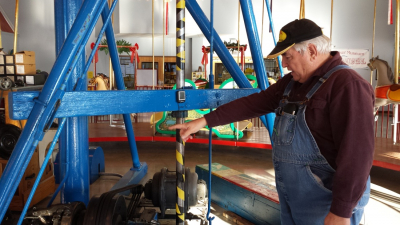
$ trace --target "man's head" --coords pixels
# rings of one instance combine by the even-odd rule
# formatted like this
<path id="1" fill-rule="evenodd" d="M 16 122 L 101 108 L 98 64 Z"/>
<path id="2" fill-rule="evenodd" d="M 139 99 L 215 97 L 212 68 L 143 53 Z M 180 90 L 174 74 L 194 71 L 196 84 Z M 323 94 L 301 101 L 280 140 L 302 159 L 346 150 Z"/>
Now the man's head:
<path id="1" fill-rule="evenodd" d="M 322 34 L 321 28 L 312 21 L 307 19 L 301 19 L 293 21 L 281 28 L 279 41 L 267 58 L 275 58 L 280 55 L 282 55 L 282 61 L 283 67 L 287 67 L 288 70 L 291 70 L 294 80 L 304 83 L 313 73 L 319 67 L 330 57 L 330 42 L 329 38 Z"/>

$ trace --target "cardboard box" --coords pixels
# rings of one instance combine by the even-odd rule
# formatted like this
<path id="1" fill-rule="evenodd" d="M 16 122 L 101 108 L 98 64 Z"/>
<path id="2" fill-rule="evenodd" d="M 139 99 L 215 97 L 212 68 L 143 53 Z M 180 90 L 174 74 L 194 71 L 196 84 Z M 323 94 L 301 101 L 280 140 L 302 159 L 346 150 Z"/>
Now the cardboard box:
<path id="1" fill-rule="evenodd" d="M 24 64 L 22 65 L 15 65 L 16 69 L 16 74 L 36 74 L 36 65 L 34 64 Z"/>
<path id="2" fill-rule="evenodd" d="M 33 51 L 22 51 L 15 54 L 15 64 L 35 64 L 35 52 Z"/>
<path id="3" fill-rule="evenodd" d="M 1 55 L 0 53 L 0 65 L 4 65 L 5 64 L 5 60 L 4 55 Z"/>
<path id="4" fill-rule="evenodd" d="M 5 64 L 14 64 L 14 55 L 4 55 L 4 58 Z"/>
<path id="5" fill-rule="evenodd" d="M 15 66 L 13 65 L 7 65 L 6 64 L 5 69 L 6 74 L 15 74 Z"/>
<path id="6" fill-rule="evenodd" d="M 4 65 L 0 65 L 0 75 L 6 74 L 5 73 L 5 66 Z"/>
<path id="7" fill-rule="evenodd" d="M 37 74 L 33 75 L 28 75 L 24 76 L 25 78 L 24 82 L 27 84 L 34 85 L 43 85 L 45 83 L 46 79 L 46 75 L 44 74 Z"/>

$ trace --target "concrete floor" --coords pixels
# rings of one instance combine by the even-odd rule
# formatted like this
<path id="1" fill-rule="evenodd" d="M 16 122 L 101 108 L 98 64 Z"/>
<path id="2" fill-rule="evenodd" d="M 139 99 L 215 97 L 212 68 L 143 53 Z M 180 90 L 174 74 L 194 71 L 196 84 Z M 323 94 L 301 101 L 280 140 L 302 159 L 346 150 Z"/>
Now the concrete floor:
<path id="1" fill-rule="evenodd" d="M 371 171 L 371 177 L 373 185 L 373 190 L 380 191 L 371 196 L 370 202 L 365 210 L 365 220 L 360 224 L 371 225 L 381 225 L 385 224 L 392 225 L 400 224 L 400 172 L 385 169 L 377 167 L 373 167 Z M 213 146 L 213 162 L 217 162 L 236 170 L 261 179 L 264 177 L 273 177 L 274 173 L 270 150 L 239 147 L 221 146 Z M 171 142 L 137 142 L 140 161 L 148 163 L 148 173 L 143 180 L 144 183 L 151 179 L 154 173 L 159 172 L 163 166 L 175 171 L 175 143 Z M 103 142 L 99 143 L 91 143 L 91 146 L 100 146 L 104 149 L 106 172 L 124 174 L 132 165 L 130 157 L 129 146 L 127 142 Z M 200 144 L 187 143 L 185 150 L 185 165 L 194 171 L 196 165 L 208 163 L 208 145 Z M 91 195 L 101 193 L 109 190 L 117 181 L 118 177 L 102 177 L 91 186 Z M 212 224 L 232 224 L 222 217 L 223 209 L 213 204 L 215 210 L 211 212 L 218 218 Z M 394 197 L 396 202 L 386 200 L 378 193 L 386 193 Z"/>

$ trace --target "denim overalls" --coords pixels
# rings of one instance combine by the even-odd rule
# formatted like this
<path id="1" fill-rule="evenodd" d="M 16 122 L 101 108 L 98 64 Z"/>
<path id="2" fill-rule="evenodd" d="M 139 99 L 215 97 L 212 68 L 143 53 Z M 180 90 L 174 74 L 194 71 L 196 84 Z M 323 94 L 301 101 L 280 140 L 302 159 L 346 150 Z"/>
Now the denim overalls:
<path id="1" fill-rule="evenodd" d="M 287 99 L 294 83 L 292 79 L 285 90 L 279 107 L 275 110 L 276 114 L 272 138 L 274 146 L 273 149 L 273 157 L 277 189 L 278 191 L 281 209 L 281 224 L 286 225 L 296 224 L 299 225 L 323 225 L 326 216 L 330 210 L 332 199 L 332 182 L 335 171 L 328 163 L 320 151 L 307 125 L 305 118 L 306 105 L 305 104 L 328 78 L 334 72 L 341 69 L 349 69 L 349 66 L 341 65 L 332 69 L 322 77 L 306 95 L 306 100 L 302 102 L 289 102 Z M 358 225 L 363 213 L 364 206 L 368 203 L 370 190 L 370 178 L 368 178 L 365 191 L 357 206 L 353 211 L 353 215 L 351 221 L 351 225 Z"/>

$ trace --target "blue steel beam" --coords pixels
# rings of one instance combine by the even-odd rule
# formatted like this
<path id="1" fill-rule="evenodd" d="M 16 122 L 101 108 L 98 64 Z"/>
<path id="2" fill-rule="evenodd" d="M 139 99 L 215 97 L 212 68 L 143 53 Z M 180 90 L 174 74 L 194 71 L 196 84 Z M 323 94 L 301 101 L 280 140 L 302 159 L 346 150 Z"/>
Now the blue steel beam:
<path id="1" fill-rule="evenodd" d="M 60 202 L 65 203 L 69 202 L 80 201 L 87 205 L 89 201 L 89 156 L 87 150 L 89 146 L 88 139 L 88 121 L 87 117 L 74 117 L 72 118 L 67 118 L 59 139 L 60 153 L 60 178 L 67 177 L 60 193 Z M 61 49 L 70 29 L 84 0 L 56 0 L 54 3 L 54 9 L 58 12 L 55 16 L 56 50 L 56 56 Z M 72 91 L 78 79 L 82 73 L 85 63 L 85 48 L 81 52 L 77 57 L 77 63 L 70 72 L 71 76 L 66 82 L 66 91 Z M 83 40 L 83 44 L 80 46 L 85 46 L 87 40 Z M 91 34 L 87 33 L 86 38 Z M 86 85 L 83 90 L 87 90 Z M 73 174 L 68 175 L 67 173 Z"/>
<path id="2" fill-rule="evenodd" d="M 125 90 L 125 86 L 120 65 L 119 58 L 113 31 L 112 24 L 108 22 L 105 32 L 107 40 L 108 47 L 115 76 L 116 85 L 118 90 Z M 136 143 L 135 141 L 134 132 L 131 120 L 130 114 L 123 114 L 123 117 L 126 130 L 129 144 L 133 163 L 133 168 L 140 170 L 141 165 L 138 154 Z M 109 13 L 109 8 L 105 6 L 101 15 L 104 22 L 106 20 Z"/>
<path id="3" fill-rule="evenodd" d="M 240 88 L 251 88 L 251 85 L 237 64 L 217 33 L 214 28 L 214 35 L 213 43 L 215 46 L 215 50 L 217 54 L 223 63 L 226 68 Z M 211 31 L 210 27 L 210 23 L 202 10 L 196 1 L 197 0 L 186 0 L 186 7 L 199 27 L 202 31 L 205 37 L 210 41 Z M 266 120 L 265 116 L 261 116 L 260 119 L 266 127 L 267 127 L 271 135 L 273 131 L 269 129 L 269 125 Z"/>
<path id="4" fill-rule="evenodd" d="M 274 25 L 273 21 L 272 14 L 269 2 L 269 0 L 265 0 L 268 13 L 270 24 L 270 28 L 271 26 L 273 40 L 275 45 L 277 44 L 275 32 Z M 276 58 L 278 59 L 278 63 L 281 74 L 281 77 L 285 76 L 284 75 L 283 67 L 282 66 L 281 57 L 279 56 Z"/>
<path id="5" fill-rule="evenodd" d="M 100 1 L 85 1 L 82 5 L 75 21 L 50 73 L 41 93 L 36 100 L 31 113 L 4 171 L 0 179 L 0 212 L 0 220 L 1 222 L 21 179 L 33 153 L 38 143 L 43 136 L 43 130 L 51 115 L 55 109 L 56 104 L 63 94 L 63 90 L 60 88 L 65 81 L 66 75 L 70 67 L 76 53 L 82 42 L 82 38 L 85 36 L 96 13 L 100 5 Z"/>
<path id="6" fill-rule="evenodd" d="M 252 88 L 250 83 L 243 73 L 222 41 L 215 29 L 213 31 L 213 44 L 214 49 L 226 68 L 240 88 Z M 211 32 L 210 23 L 201 8 L 195 0 L 186 0 L 186 7 L 209 42 L 211 38 Z"/>
<path id="7" fill-rule="evenodd" d="M 113 114 L 139 113 L 148 112 L 171 111 L 199 109 L 211 108 L 215 108 L 231 101 L 251 94 L 260 92 L 260 89 L 254 88 L 248 89 L 238 89 L 192 90 L 189 89 L 185 90 L 186 100 L 184 103 L 176 103 L 176 90 L 158 90 L 136 91 L 96 91 L 66 92 L 55 116 L 56 118 L 67 117 L 104 115 Z M 9 94 L 10 117 L 15 120 L 26 119 L 30 114 L 36 99 L 40 92 L 14 92 Z M 98 99 L 102 99 L 103 104 L 98 104 Z"/>
<path id="8" fill-rule="evenodd" d="M 260 42 L 258 32 L 256 21 L 254 15 L 252 4 L 250 0 L 240 0 L 240 3 L 246 30 L 249 44 L 254 67 L 258 84 L 261 89 L 264 90 L 269 87 L 269 82 L 268 84 L 266 69 L 264 63 Z"/>
<path id="9" fill-rule="evenodd" d="M 251 0 L 240 0 L 244 22 L 245 24 L 247 35 L 249 43 L 254 66 L 259 87 L 263 90 L 267 89 L 269 86 L 266 70 L 263 58 L 262 51 L 260 43 L 256 21 L 254 15 L 252 4 Z M 275 113 L 270 113 L 265 116 L 267 120 L 266 126 L 269 132 L 272 141 L 272 136 L 273 126 L 275 118 Z"/>

